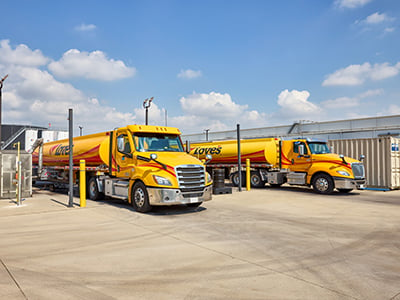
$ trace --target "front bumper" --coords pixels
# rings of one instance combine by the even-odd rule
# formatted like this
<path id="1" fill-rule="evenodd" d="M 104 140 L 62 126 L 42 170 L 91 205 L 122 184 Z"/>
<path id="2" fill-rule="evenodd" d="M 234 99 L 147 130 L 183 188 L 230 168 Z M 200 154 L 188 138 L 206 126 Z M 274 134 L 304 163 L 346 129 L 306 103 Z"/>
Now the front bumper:
<path id="1" fill-rule="evenodd" d="M 366 180 L 362 179 L 358 180 L 354 179 L 349 179 L 345 178 L 335 177 L 334 180 L 335 188 L 340 189 L 363 189 L 366 182 Z"/>
<path id="2" fill-rule="evenodd" d="M 195 196 L 185 195 L 178 189 L 168 189 L 156 188 L 148 187 L 148 192 L 150 205 L 177 205 L 184 204 L 197 203 L 211 200 L 212 196 L 212 185 L 210 185 L 205 187 L 202 193 L 195 193 L 200 195 Z"/>

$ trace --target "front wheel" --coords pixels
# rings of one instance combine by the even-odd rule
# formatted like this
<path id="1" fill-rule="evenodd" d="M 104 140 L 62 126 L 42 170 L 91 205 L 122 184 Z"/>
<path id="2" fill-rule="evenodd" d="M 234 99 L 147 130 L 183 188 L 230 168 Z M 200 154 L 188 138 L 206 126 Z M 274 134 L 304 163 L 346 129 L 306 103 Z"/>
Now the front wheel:
<path id="1" fill-rule="evenodd" d="M 334 183 L 331 177 L 327 174 L 325 174 L 321 173 L 316 175 L 313 181 L 313 188 L 317 193 L 324 194 L 329 194 L 333 192 L 334 187 Z"/>
<path id="2" fill-rule="evenodd" d="M 262 179 L 259 173 L 260 172 L 251 172 L 250 175 L 250 182 L 252 187 L 256 188 L 260 188 L 264 186 L 265 184 L 265 183 Z"/>
<path id="3" fill-rule="evenodd" d="M 136 183 L 135 183 L 132 189 L 131 199 L 131 203 L 133 207 L 136 211 L 144 213 L 149 212 L 152 208 L 152 207 L 149 202 L 149 198 L 146 187 L 142 182 L 138 182 Z"/>
<path id="4" fill-rule="evenodd" d="M 87 192 L 88 190 L 89 199 L 92 200 L 97 200 L 101 199 L 104 195 L 99 190 L 96 178 L 95 177 L 91 177 L 88 183 Z"/>

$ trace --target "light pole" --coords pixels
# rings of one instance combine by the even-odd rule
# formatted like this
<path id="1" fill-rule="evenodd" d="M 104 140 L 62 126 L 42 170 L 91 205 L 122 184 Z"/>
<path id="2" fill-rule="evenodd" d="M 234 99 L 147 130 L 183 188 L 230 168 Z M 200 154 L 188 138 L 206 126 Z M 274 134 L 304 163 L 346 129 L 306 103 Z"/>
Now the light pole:
<path id="1" fill-rule="evenodd" d="M 78 126 L 80 130 L 80 136 L 82 136 L 82 132 L 83 126 Z"/>
<path id="2" fill-rule="evenodd" d="M 204 129 L 206 140 L 207 142 L 208 140 L 208 132 L 211 130 L 209 129 Z"/>
<path id="3" fill-rule="evenodd" d="M 143 103 L 143 107 L 145 108 L 145 125 L 148 125 L 148 109 L 151 105 L 151 103 L 154 98 L 155 97 L 151 97 L 149 100 L 149 98 L 145 99 Z"/>
<path id="4" fill-rule="evenodd" d="M 8 74 L 4 76 L 0 81 L 0 151 L 2 148 L 2 137 L 1 133 L 2 129 L 1 127 L 2 123 L 2 91 L 3 83 L 8 76 Z"/>

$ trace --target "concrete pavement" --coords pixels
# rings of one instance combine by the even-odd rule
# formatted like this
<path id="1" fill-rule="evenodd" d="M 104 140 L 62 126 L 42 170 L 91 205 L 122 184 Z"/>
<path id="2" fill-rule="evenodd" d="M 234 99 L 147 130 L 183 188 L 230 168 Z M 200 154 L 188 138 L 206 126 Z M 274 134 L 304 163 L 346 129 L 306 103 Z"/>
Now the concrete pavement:
<path id="1" fill-rule="evenodd" d="M 196 209 L 184 207 L 157 208 L 150 214 L 138 214 L 128 205 L 118 201 L 87 201 L 87 208 L 67 208 L 68 196 L 38 189 L 32 198 L 27 198 L 20 208 L 11 200 L 0 200 L 0 299 L 395 299 L 400 300 L 400 191 L 385 192 L 359 191 L 348 194 L 318 195 L 308 190 L 284 187 L 279 189 L 266 188 L 245 192 L 214 196 L 213 200 Z"/>

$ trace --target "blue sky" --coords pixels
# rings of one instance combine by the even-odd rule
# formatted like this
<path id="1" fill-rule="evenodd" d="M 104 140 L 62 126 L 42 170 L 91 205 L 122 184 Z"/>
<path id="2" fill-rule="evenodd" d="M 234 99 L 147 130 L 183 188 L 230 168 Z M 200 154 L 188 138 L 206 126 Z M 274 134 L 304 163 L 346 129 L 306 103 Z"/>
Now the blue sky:
<path id="1" fill-rule="evenodd" d="M 92 133 L 144 122 L 143 99 L 155 97 L 150 110 L 150 124 L 165 125 L 165 109 L 168 116 L 168 125 L 178 127 L 185 133 L 202 132 L 205 127 L 214 131 L 234 129 L 238 122 L 244 128 L 280 125 L 302 120 L 321 121 L 396 114 L 400 114 L 400 0 L 238 1 L 33 1 L 3 0 L 0 6 L 2 14 L 0 21 L 0 76 L 9 75 L 3 86 L 3 123 L 18 123 L 46 126 L 50 123 L 52 128 L 67 128 L 68 107 L 74 109 L 75 134 L 79 133 L 78 126 L 83 126 L 84 133 Z"/>

